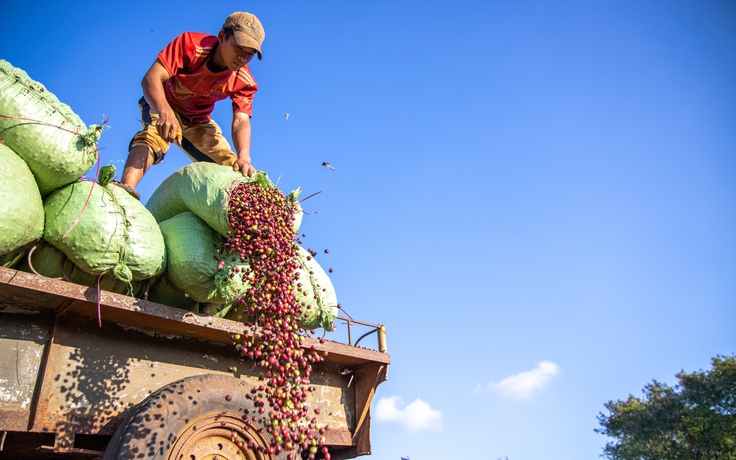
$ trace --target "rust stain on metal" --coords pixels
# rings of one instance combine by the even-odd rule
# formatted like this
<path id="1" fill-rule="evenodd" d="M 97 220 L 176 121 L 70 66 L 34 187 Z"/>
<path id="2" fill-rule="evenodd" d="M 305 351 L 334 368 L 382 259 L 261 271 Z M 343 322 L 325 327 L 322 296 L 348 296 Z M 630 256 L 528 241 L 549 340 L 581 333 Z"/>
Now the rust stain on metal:
<path id="1" fill-rule="evenodd" d="M 337 429 L 331 427 L 330 429 L 325 431 L 324 435 L 325 439 L 325 444 L 332 446 L 352 446 L 352 434 L 349 430 L 345 429 Z"/>
<path id="2" fill-rule="evenodd" d="M 356 380 L 356 392 L 355 407 L 359 415 L 354 434 L 353 442 L 357 446 L 359 455 L 371 453 L 370 442 L 370 408 L 372 400 L 378 385 L 385 380 L 388 366 L 383 364 L 368 363 L 361 366 L 355 370 Z"/>
<path id="3" fill-rule="evenodd" d="M 28 425 L 29 413 L 29 409 L 0 409 L 0 431 L 25 431 Z"/>

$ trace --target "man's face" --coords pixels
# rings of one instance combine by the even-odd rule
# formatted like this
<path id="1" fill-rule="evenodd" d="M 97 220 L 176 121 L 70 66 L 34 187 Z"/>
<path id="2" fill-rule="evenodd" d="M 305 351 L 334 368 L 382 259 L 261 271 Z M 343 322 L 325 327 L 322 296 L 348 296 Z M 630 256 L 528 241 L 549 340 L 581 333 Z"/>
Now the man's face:
<path id="1" fill-rule="evenodd" d="M 221 42 L 221 54 L 226 66 L 232 71 L 236 71 L 250 62 L 257 53 L 257 50 L 252 48 L 239 46 L 236 42 L 233 35 L 226 37 L 226 39 L 222 33 Z"/>

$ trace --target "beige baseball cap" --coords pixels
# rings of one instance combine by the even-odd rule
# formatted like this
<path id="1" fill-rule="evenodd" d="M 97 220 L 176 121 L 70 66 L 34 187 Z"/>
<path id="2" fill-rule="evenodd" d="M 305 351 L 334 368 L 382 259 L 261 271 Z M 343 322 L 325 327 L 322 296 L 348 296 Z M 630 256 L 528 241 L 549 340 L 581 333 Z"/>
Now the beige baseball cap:
<path id="1" fill-rule="evenodd" d="M 262 59 L 262 54 L 261 45 L 265 37 L 265 32 L 258 18 L 253 14 L 246 12 L 235 12 L 227 17 L 222 27 L 223 29 L 228 28 L 233 30 L 236 43 L 240 46 L 252 48 L 257 50 L 259 60 Z"/>

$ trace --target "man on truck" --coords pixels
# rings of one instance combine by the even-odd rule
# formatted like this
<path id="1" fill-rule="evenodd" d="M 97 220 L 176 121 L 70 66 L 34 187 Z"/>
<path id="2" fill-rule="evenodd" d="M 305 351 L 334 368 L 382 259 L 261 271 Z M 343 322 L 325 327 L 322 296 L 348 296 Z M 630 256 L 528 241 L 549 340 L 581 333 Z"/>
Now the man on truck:
<path id="1" fill-rule="evenodd" d="M 186 32 L 178 36 L 162 50 L 142 81 L 143 96 L 139 101 L 143 129 L 135 134 L 129 145 L 129 152 L 120 184 L 131 194 L 140 198 L 135 188 L 150 166 L 162 162 L 171 142 L 176 142 L 193 161 L 207 161 L 229 166 L 248 177 L 255 172 L 250 156 L 252 101 L 258 87 L 250 71 L 248 64 L 256 54 L 262 60 L 261 46 L 266 33 L 256 15 L 245 12 L 236 12 L 227 17 L 217 36 L 200 33 Z M 212 120 L 211 115 L 215 102 L 231 97 L 233 110 L 232 131 L 233 151 L 216 122 Z"/>

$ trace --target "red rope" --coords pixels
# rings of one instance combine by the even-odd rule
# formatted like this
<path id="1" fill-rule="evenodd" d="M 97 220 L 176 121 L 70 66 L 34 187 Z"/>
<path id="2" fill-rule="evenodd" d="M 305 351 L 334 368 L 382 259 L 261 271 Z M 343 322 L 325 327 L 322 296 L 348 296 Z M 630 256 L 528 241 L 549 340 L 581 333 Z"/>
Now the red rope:
<path id="1" fill-rule="evenodd" d="M 72 230 L 77 224 L 81 218 L 81 217 L 87 206 L 92 194 L 95 185 L 97 180 L 91 180 L 92 184 L 87 198 L 79 214 L 72 225 L 62 237 L 64 240 Z M 98 155 L 95 177 L 99 174 L 100 164 L 100 159 L 99 150 L 95 144 Z"/>
<path id="2" fill-rule="evenodd" d="M 98 278 L 97 283 L 97 311 L 98 325 L 100 328 L 102 327 L 101 320 L 101 279 L 104 275 L 106 273 L 102 273 Z"/>
<path id="3" fill-rule="evenodd" d="M 100 151 L 98 146 L 95 141 L 95 149 L 97 153 L 97 163 L 95 175 L 95 179 L 91 180 L 92 184 L 88 196 L 82 209 L 74 222 L 70 228 L 62 237 L 64 240 L 72 230 L 77 224 L 87 206 L 92 194 L 96 180 L 99 174 L 101 159 Z M 110 117 L 106 117 L 103 121 L 101 127 L 108 123 Z M 64 128 L 56 127 L 62 129 Z"/>
<path id="4" fill-rule="evenodd" d="M 299 203 L 301 203 L 312 197 L 317 195 L 321 193 L 323 191 L 319 191 L 317 192 L 312 194 L 303 199 L 299 200 Z"/>
<path id="5" fill-rule="evenodd" d="M 76 131 L 69 130 L 69 129 L 39 120 L 32 119 L 23 117 L 12 116 L 0 114 L 0 117 L 8 119 L 18 120 L 31 122 L 39 124 L 56 128 L 73 134 L 80 135 L 78 128 L 76 128 Z M 107 122 L 107 118 L 106 120 L 103 124 Z"/>

